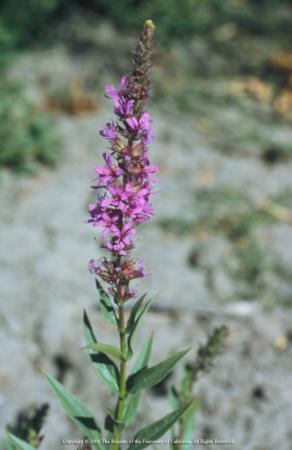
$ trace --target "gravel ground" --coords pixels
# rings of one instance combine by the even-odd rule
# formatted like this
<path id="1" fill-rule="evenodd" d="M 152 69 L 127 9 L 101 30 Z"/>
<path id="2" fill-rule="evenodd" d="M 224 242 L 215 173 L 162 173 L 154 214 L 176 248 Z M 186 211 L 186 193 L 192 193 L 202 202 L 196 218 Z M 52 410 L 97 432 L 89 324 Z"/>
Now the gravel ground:
<path id="1" fill-rule="evenodd" d="M 224 262 L 231 260 L 231 242 L 217 230 L 209 234 L 205 230 L 169 231 L 161 226 L 161 220 L 196 222 L 199 214 L 194 199 L 195 192 L 205 187 L 218 189 L 227 184 L 256 201 L 263 197 L 279 194 L 291 186 L 291 162 L 270 167 L 255 157 L 220 153 L 198 128 L 194 118 L 174 110 L 167 112 L 153 105 L 156 140 L 151 149 L 152 161 L 161 165 L 160 181 L 154 201 L 156 214 L 152 223 L 141 228 L 137 245 L 137 254 L 143 258 L 152 275 L 140 284 L 141 291 L 160 292 L 137 337 L 138 348 L 152 329 L 155 333 L 153 363 L 169 353 L 191 345 L 193 349 L 190 358 L 216 325 L 225 324 L 231 329 L 225 352 L 216 361 L 215 367 L 199 379 L 194 392 L 201 397 L 201 407 L 197 414 L 193 437 L 234 439 L 235 445 L 221 445 L 220 449 L 261 450 L 292 450 L 291 308 L 282 302 L 284 297 L 291 306 L 292 290 L 291 280 L 284 280 L 267 271 L 264 292 L 259 288 L 254 299 L 247 301 L 238 294 L 238 281 L 224 270 Z M 61 357 L 69 364 L 63 375 L 64 384 L 95 411 L 101 422 L 103 408 L 114 401 L 92 369 L 85 353 L 79 351 L 82 346 L 82 310 L 86 307 L 96 325 L 97 334 L 105 342 L 113 342 L 112 331 L 103 321 L 96 309 L 96 294 L 93 280 L 86 269 L 88 260 L 100 253 L 94 241 L 94 230 L 83 224 L 91 195 L 89 187 L 94 177 L 93 167 L 101 160 L 103 142 L 96 132 L 111 115 L 110 103 L 100 97 L 98 111 L 78 117 L 59 113 L 56 117 L 56 126 L 62 140 L 63 160 L 55 171 L 43 170 L 34 178 L 13 175 L 5 171 L 0 172 L 0 233 L 2 240 L 0 259 L 1 322 L 0 419 L 3 426 L 13 422 L 19 410 L 33 403 L 49 402 L 50 410 L 44 429 L 45 438 L 41 450 L 63 449 L 62 440 L 81 437 L 62 412 L 39 371 L 43 368 L 56 376 L 61 373 L 57 358 Z M 28 87 L 28 96 L 41 102 L 43 93 L 37 81 L 45 75 L 52 85 L 75 74 L 98 71 L 103 63 L 87 59 L 77 60 L 62 47 L 22 57 L 11 70 L 12 76 L 21 78 Z M 274 222 L 258 227 L 257 239 L 272 258 L 291 268 L 292 256 L 292 228 L 285 224 Z M 136 422 L 145 424 L 162 415 L 168 408 L 165 396 L 152 392 L 144 397 Z M 103 84 L 106 74 L 100 71 L 99 84 Z M 189 263 L 195 252 L 196 262 Z M 206 448 L 204 444 L 194 448 Z"/>

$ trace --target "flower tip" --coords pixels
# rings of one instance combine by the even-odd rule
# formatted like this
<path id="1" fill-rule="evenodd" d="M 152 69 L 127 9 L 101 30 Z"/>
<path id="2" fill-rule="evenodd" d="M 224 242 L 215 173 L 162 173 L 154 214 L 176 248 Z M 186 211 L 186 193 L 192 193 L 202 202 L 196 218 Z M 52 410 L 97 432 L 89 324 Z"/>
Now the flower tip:
<path id="1" fill-rule="evenodd" d="M 145 26 L 148 28 L 150 28 L 154 30 L 155 28 L 155 26 L 152 20 L 150 19 L 149 19 L 145 21 Z"/>

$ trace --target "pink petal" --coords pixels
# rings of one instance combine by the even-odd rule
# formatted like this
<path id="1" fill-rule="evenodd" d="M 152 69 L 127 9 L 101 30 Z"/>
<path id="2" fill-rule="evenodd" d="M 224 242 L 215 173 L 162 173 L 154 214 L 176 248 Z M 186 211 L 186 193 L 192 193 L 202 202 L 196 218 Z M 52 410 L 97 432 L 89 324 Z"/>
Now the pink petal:
<path id="1" fill-rule="evenodd" d="M 139 124 L 138 120 L 134 117 L 130 117 L 132 118 L 127 118 L 126 121 L 129 126 L 134 130 L 137 130 L 139 128 Z"/>

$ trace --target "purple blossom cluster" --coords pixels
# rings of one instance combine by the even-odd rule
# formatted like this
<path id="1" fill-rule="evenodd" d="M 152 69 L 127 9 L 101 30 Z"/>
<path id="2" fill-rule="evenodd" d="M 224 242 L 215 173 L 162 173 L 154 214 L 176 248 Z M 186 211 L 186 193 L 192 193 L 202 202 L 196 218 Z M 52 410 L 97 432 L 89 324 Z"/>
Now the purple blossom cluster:
<path id="1" fill-rule="evenodd" d="M 153 211 L 150 201 L 150 197 L 153 192 L 153 183 L 157 181 L 153 175 L 160 169 L 157 165 L 151 165 L 148 157 L 147 146 L 153 139 L 152 122 L 149 112 L 138 112 L 142 109 L 138 106 L 138 100 L 131 97 L 131 89 L 128 76 L 124 76 L 121 80 L 119 90 L 112 86 L 107 86 L 105 90 L 112 98 L 116 120 L 109 122 L 99 133 L 109 142 L 110 148 L 103 154 L 104 165 L 95 169 L 98 179 L 95 187 L 98 191 L 96 203 L 88 205 L 91 218 L 87 221 L 94 226 L 102 228 L 102 246 L 110 252 L 113 259 L 109 261 L 105 258 L 90 262 L 90 270 L 99 276 L 111 286 L 111 290 L 114 295 L 121 294 L 121 286 L 127 286 L 131 279 L 145 276 L 142 264 L 136 265 L 129 257 L 130 253 L 133 248 L 133 238 L 136 233 L 136 226 L 152 217 Z M 129 288 L 123 294 L 124 301 L 135 295 Z M 113 288 L 119 288 L 118 292 Z"/>

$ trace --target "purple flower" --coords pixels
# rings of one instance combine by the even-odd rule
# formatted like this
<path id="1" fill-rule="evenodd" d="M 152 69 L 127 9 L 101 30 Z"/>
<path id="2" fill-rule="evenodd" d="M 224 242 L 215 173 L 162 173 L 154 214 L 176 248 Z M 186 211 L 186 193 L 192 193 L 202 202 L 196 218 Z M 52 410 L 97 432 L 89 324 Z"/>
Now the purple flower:
<path id="1" fill-rule="evenodd" d="M 106 165 L 105 167 L 96 167 L 95 171 L 99 176 L 99 185 L 106 185 L 111 183 L 118 177 L 124 173 L 122 169 L 120 167 L 113 165 L 112 160 L 112 156 L 111 158 L 110 154 L 105 152 L 103 155 Z"/>
<path id="2" fill-rule="evenodd" d="M 130 126 L 131 129 L 135 131 L 139 131 L 139 120 L 135 117 L 131 117 L 126 119 L 126 123 Z"/>
<path id="3" fill-rule="evenodd" d="M 110 233 L 114 233 L 117 227 L 117 222 L 119 219 L 119 215 L 114 213 L 115 212 L 110 213 L 109 211 L 105 211 L 102 215 L 100 222 L 99 220 L 99 225 L 103 227 L 102 236 L 104 237 L 108 235 Z"/>
<path id="4" fill-rule="evenodd" d="M 152 128 L 147 128 L 149 129 L 143 130 L 142 135 L 142 140 L 145 145 L 147 145 L 152 142 L 154 138 L 154 134 Z"/>
<path id="5" fill-rule="evenodd" d="M 154 137 L 151 125 L 152 122 L 149 113 L 146 112 L 141 115 L 140 119 L 137 119 L 137 118 L 133 116 L 126 119 L 126 122 L 132 130 L 136 131 L 138 136 L 142 139 L 143 144 L 146 145 L 150 143 L 153 139 Z"/>
<path id="6" fill-rule="evenodd" d="M 146 112 L 144 113 L 143 113 L 139 121 L 139 122 L 141 129 L 145 129 L 143 130 L 150 128 L 151 126 L 152 120 L 151 122 L 150 114 Z"/>
<path id="7" fill-rule="evenodd" d="M 148 77 L 148 73 L 151 66 L 151 48 L 153 36 L 153 28 L 146 25 L 146 31 L 141 34 L 142 43 L 137 46 L 138 57 L 134 60 L 135 67 L 132 73 L 121 78 L 119 88 L 111 85 L 106 86 L 105 91 L 112 99 L 114 108 L 115 120 L 108 122 L 98 133 L 110 143 L 110 151 L 103 153 L 104 165 L 96 167 L 95 171 L 98 176 L 96 188 L 102 189 L 102 194 L 98 194 L 95 203 L 89 205 L 90 222 L 94 227 L 101 227 L 102 247 L 110 252 L 111 259 L 102 258 L 98 261 L 90 260 L 89 269 L 109 285 L 109 291 L 117 302 L 124 301 L 136 295 L 129 285 L 131 280 L 145 276 L 143 263 L 139 264 L 131 259 L 130 254 L 134 246 L 133 240 L 139 224 L 150 219 L 153 215 L 153 209 L 150 201 L 152 193 L 152 184 L 157 181 L 153 176 L 159 169 L 158 165 L 153 165 L 149 162 L 147 145 L 153 140 L 152 120 L 149 113 L 142 110 L 149 95 L 150 81 Z"/>
<path id="8" fill-rule="evenodd" d="M 116 126 L 112 121 L 111 123 L 107 123 L 105 127 L 99 131 L 99 134 L 103 137 L 108 140 L 115 140 L 117 139 L 117 135 Z"/>
<path id="9" fill-rule="evenodd" d="M 133 226 L 133 223 L 129 222 L 122 225 L 122 227 L 116 227 L 118 226 L 113 227 L 113 237 L 111 241 L 108 241 L 104 244 L 107 249 L 115 252 L 121 255 L 128 255 L 128 253 L 133 244 L 132 239 L 132 235 L 136 234 L 136 230 Z"/>
<path id="10" fill-rule="evenodd" d="M 91 219 L 88 220 L 88 223 L 92 223 L 94 227 L 95 226 L 99 226 L 99 222 L 101 217 L 102 212 L 103 212 L 99 202 L 98 200 L 97 204 L 89 204 L 89 207 L 88 207 L 91 218 Z"/>
<path id="11" fill-rule="evenodd" d="M 107 86 L 105 90 L 108 94 L 112 96 L 115 112 L 116 114 L 122 118 L 124 118 L 128 116 L 131 112 L 135 102 L 133 99 L 128 100 L 124 95 L 123 92 L 125 89 L 127 85 L 127 76 L 122 77 L 122 78 L 120 82 L 121 90 L 116 89 L 114 86 Z"/>
<path id="12" fill-rule="evenodd" d="M 124 187 L 123 185 L 117 186 L 113 186 L 109 187 L 109 191 L 111 194 L 111 198 L 107 200 L 109 201 L 108 205 L 114 206 L 116 208 L 125 213 L 128 207 L 129 200 L 132 192 L 131 190 L 131 186 L 127 183 Z"/>
<path id="13" fill-rule="evenodd" d="M 90 259 L 88 268 L 91 273 L 97 273 L 98 268 L 98 264 L 97 261 L 93 260 L 91 260 Z"/>
<path id="14" fill-rule="evenodd" d="M 122 118 L 126 117 L 130 114 L 132 109 L 134 105 L 134 100 L 127 100 L 122 96 L 120 96 L 119 99 L 119 105 L 116 109 L 116 113 Z"/>
<path id="15" fill-rule="evenodd" d="M 121 78 L 120 83 L 121 90 L 122 89 L 126 89 L 128 84 L 128 77 L 129 76 L 125 75 Z"/>
<path id="16" fill-rule="evenodd" d="M 116 108 L 118 108 L 119 104 L 119 92 L 114 86 L 110 85 L 111 86 L 106 86 L 105 91 L 105 92 L 112 96 L 113 101 L 115 109 Z"/>

